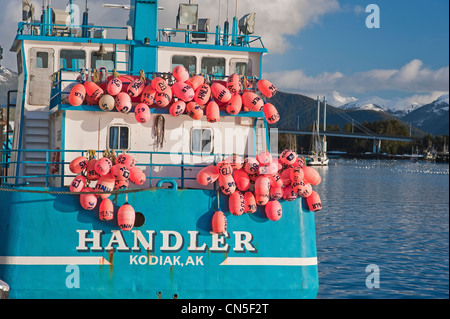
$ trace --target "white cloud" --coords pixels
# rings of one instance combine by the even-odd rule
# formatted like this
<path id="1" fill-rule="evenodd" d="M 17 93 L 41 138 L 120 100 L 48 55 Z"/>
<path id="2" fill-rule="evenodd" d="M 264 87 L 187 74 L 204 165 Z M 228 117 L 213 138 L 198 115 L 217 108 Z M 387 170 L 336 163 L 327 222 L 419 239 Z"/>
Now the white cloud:
<path id="1" fill-rule="evenodd" d="M 340 72 L 330 73 L 326 72 L 313 76 L 307 75 L 301 70 L 294 70 L 265 73 L 263 76 L 277 85 L 280 90 L 295 93 L 302 93 L 307 95 L 314 94 L 318 92 L 331 92 L 335 91 L 340 92 L 344 95 L 350 95 L 387 90 L 395 90 L 404 92 L 425 93 L 431 94 L 431 92 L 444 92 L 449 90 L 449 66 L 434 70 L 424 67 L 422 60 L 415 59 L 398 69 L 376 69 L 347 75 Z"/>
<path id="2" fill-rule="evenodd" d="M 255 35 L 260 35 L 264 34 L 264 45 L 268 48 L 271 53 L 283 53 L 291 46 L 285 37 L 291 35 L 295 35 L 303 28 L 307 25 L 318 22 L 323 15 L 339 10 L 339 4 L 337 0 L 285 0 L 281 1 L 265 0 L 240 0 L 238 3 L 238 19 L 246 14 L 252 12 L 256 13 Z M 219 0 L 199 0 L 199 17 L 203 18 L 208 16 L 211 20 L 211 28 L 213 33 L 218 22 L 218 16 Z M 165 26 L 169 27 L 174 26 L 178 5 L 178 1 L 161 1 L 160 5 L 166 9 L 159 14 L 160 22 L 160 26 Z M 227 0 L 221 1 L 221 12 L 220 25 L 223 30 L 223 24 L 226 18 L 227 8 Z M 229 1 L 229 13 L 230 29 L 232 25 L 232 18 L 235 13 L 235 1 Z"/>

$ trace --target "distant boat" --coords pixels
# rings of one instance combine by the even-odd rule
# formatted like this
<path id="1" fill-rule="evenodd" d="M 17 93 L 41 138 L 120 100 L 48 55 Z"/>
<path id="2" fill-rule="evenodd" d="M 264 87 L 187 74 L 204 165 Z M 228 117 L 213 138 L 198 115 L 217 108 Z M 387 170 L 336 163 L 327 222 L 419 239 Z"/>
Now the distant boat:
<path id="1" fill-rule="evenodd" d="M 316 120 L 313 125 L 313 133 L 311 142 L 310 155 L 306 157 L 306 161 L 307 165 L 312 166 L 327 166 L 329 163 L 329 159 L 326 152 L 325 143 L 327 142 L 321 141 L 319 133 L 319 129 Z"/>
<path id="2" fill-rule="evenodd" d="M 317 112 L 317 121 L 314 121 L 313 125 L 312 136 L 309 155 L 306 157 L 306 161 L 307 165 L 312 166 L 327 166 L 329 163 L 329 159 L 327 155 L 326 136 L 323 136 L 323 140 L 321 140 L 319 132 L 320 105 L 320 101 L 318 97 L 317 101 L 318 105 Z M 326 126 L 326 100 L 324 97 L 324 129 Z"/>

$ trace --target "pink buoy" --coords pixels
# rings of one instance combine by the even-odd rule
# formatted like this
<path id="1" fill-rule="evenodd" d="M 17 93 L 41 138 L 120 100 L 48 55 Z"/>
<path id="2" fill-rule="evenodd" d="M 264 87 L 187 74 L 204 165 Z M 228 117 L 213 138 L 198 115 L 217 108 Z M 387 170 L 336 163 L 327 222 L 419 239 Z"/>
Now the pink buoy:
<path id="1" fill-rule="evenodd" d="M 200 120 L 203 116 L 203 109 L 197 103 L 193 102 L 189 102 L 186 107 L 186 112 L 192 119 L 196 120 Z"/>
<path id="2" fill-rule="evenodd" d="M 283 188 L 283 199 L 287 201 L 292 201 L 296 199 L 297 199 L 298 195 L 297 194 L 293 189 L 291 185 L 288 185 Z"/>
<path id="3" fill-rule="evenodd" d="M 165 91 L 167 92 L 157 92 L 155 98 L 155 104 L 159 107 L 167 107 L 170 103 L 172 99 L 172 92 L 169 86 L 168 90 Z"/>
<path id="4" fill-rule="evenodd" d="M 118 224 L 121 230 L 126 231 L 131 231 L 134 226 L 135 220 L 135 211 L 133 207 L 127 203 L 126 203 L 120 207 L 117 214 L 117 218 Z"/>
<path id="5" fill-rule="evenodd" d="M 262 99 L 255 93 L 253 92 L 248 91 L 243 93 L 242 97 L 243 105 L 252 111 L 259 112 L 263 107 L 264 103 Z"/>
<path id="6" fill-rule="evenodd" d="M 134 167 L 136 163 L 135 159 L 129 154 L 124 153 L 119 155 L 118 155 L 115 160 L 115 163 L 118 164 L 123 164 L 130 168 L 130 167 Z"/>
<path id="7" fill-rule="evenodd" d="M 225 216 L 223 212 L 221 211 L 216 211 L 212 219 L 212 232 L 217 234 L 221 234 L 226 232 L 227 226 L 227 221 Z"/>
<path id="8" fill-rule="evenodd" d="M 256 158 L 260 165 L 261 166 L 269 165 L 272 161 L 272 156 L 269 151 L 265 151 L 258 154 L 257 154 Z"/>
<path id="9" fill-rule="evenodd" d="M 238 170 L 242 168 L 243 168 L 244 163 L 244 159 L 242 156 L 235 154 L 232 155 L 232 156 L 225 158 L 225 161 L 231 164 L 233 170 Z"/>
<path id="10" fill-rule="evenodd" d="M 86 90 L 83 84 L 76 84 L 72 89 L 69 96 L 69 103 L 73 106 L 79 106 L 82 104 L 83 104 L 86 94 Z"/>
<path id="11" fill-rule="evenodd" d="M 118 78 L 113 78 L 108 82 L 106 92 L 112 96 L 116 96 L 118 94 L 122 91 L 122 85 L 123 87 L 122 81 Z"/>
<path id="12" fill-rule="evenodd" d="M 216 166 L 211 165 L 211 166 L 206 167 L 199 171 L 196 178 L 198 183 L 201 185 L 206 186 L 210 184 L 212 184 L 218 179 L 220 174 Z"/>
<path id="13" fill-rule="evenodd" d="M 316 186 L 316 185 L 320 184 L 321 180 L 321 177 L 317 170 L 312 167 L 308 166 L 304 166 L 302 169 L 304 174 L 304 179 L 305 183 L 309 183 Z"/>
<path id="14" fill-rule="evenodd" d="M 294 151 L 287 149 L 288 150 L 284 150 L 280 155 L 280 162 L 283 164 L 290 165 L 294 164 L 297 158 L 297 154 Z"/>
<path id="15" fill-rule="evenodd" d="M 168 84 L 165 80 L 160 77 L 156 77 L 151 81 L 151 85 L 153 89 L 160 93 L 167 93 L 170 88 Z"/>
<path id="16" fill-rule="evenodd" d="M 90 160 L 89 161 L 86 170 L 86 178 L 91 181 L 95 181 L 99 179 L 100 175 L 95 171 L 95 165 L 97 161 L 97 159 L 93 158 Z"/>
<path id="17" fill-rule="evenodd" d="M 184 82 L 188 80 L 189 78 L 189 73 L 185 67 L 180 65 L 181 66 L 177 66 L 173 69 L 172 74 L 176 80 L 176 81 L 180 82 Z"/>
<path id="18" fill-rule="evenodd" d="M 282 207 L 280 203 L 276 200 L 272 200 L 268 202 L 265 207 L 265 212 L 268 219 L 272 221 L 278 221 L 282 216 Z"/>
<path id="19" fill-rule="evenodd" d="M 82 175 L 78 175 L 72 180 L 69 190 L 70 188 L 70 192 L 81 192 L 85 187 L 86 182 L 86 178 Z"/>
<path id="20" fill-rule="evenodd" d="M 239 191 L 235 191 L 230 195 L 229 200 L 229 209 L 232 215 L 238 216 L 242 215 L 245 211 L 245 202 L 244 195 Z"/>
<path id="21" fill-rule="evenodd" d="M 86 91 L 86 95 L 90 97 L 93 100 L 99 100 L 100 98 L 104 93 L 103 89 L 95 83 L 90 81 L 86 81 L 83 85 L 84 85 Z"/>
<path id="22" fill-rule="evenodd" d="M 196 91 L 195 92 L 194 100 L 197 104 L 202 105 L 206 105 L 210 99 L 211 93 L 211 89 L 209 85 L 205 83 L 198 87 Z"/>
<path id="23" fill-rule="evenodd" d="M 88 159 L 86 157 L 82 156 L 80 156 L 71 161 L 70 165 L 69 163 L 69 168 L 72 173 L 77 174 L 81 173 L 82 170 L 86 168 L 88 163 Z"/>
<path id="24" fill-rule="evenodd" d="M 233 169 L 231 165 L 231 164 L 226 161 L 220 161 L 216 166 L 219 172 L 222 176 L 230 175 L 233 173 Z"/>
<path id="25" fill-rule="evenodd" d="M 259 168 L 259 174 L 262 175 L 268 175 L 268 176 L 272 175 L 277 174 L 278 169 L 278 165 L 274 162 L 271 162 L 270 164 L 263 166 L 262 164 Z"/>
<path id="26" fill-rule="evenodd" d="M 103 199 L 99 207 L 99 219 L 103 221 L 109 221 L 113 219 L 114 215 L 114 207 L 112 201 L 108 198 L 104 199 Z"/>
<path id="27" fill-rule="evenodd" d="M 234 95 L 233 95 L 229 101 L 226 106 L 226 110 L 229 114 L 234 115 L 238 114 L 241 111 L 242 107 L 242 99 L 240 95 L 238 94 Z"/>
<path id="28" fill-rule="evenodd" d="M 137 122 L 142 123 L 146 123 L 150 120 L 151 114 L 150 109 L 147 104 L 143 103 L 140 103 L 135 107 L 135 111 L 134 111 Z"/>
<path id="29" fill-rule="evenodd" d="M 112 163 L 110 159 L 105 157 L 100 159 L 95 163 L 94 169 L 99 176 L 103 176 L 109 173 L 112 167 Z"/>
<path id="30" fill-rule="evenodd" d="M 273 200 L 278 200 L 283 198 L 283 188 L 281 187 L 271 187 L 270 190 L 270 199 Z"/>
<path id="31" fill-rule="evenodd" d="M 222 192 L 222 193 L 226 195 L 230 195 L 235 192 L 236 188 L 236 185 L 232 175 L 228 175 L 224 176 L 223 175 L 219 175 L 219 179 L 218 177 L 220 189 Z"/>
<path id="32" fill-rule="evenodd" d="M 135 79 L 128 85 L 127 90 L 128 95 L 133 98 L 133 97 L 137 97 L 141 95 L 145 87 L 145 82 L 140 79 Z"/>
<path id="33" fill-rule="evenodd" d="M 246 191 L 249 189 L 250 183 L 250 179 L 247 173 L 242 169 L 238 169 L 240 170 L 234 170 L 233 173 L 233 177 L 235 181 L 237 188 L 241 191 Z"/>
<path id="34" fill-rule="evenodd" d="M 266 80 L 262 79 L 257 82 L 257 87 L 260 92 L 265 96 L 269 98 L 272 98 L 277 92 L 277 88 L 270 82 Z"/>
<path id="35" fill-rule="evenodd" d="M 114 189 L 125 189 L 129 187 L 129 180 L 115 180 L 115 184 Z"/>
<path id="36" fill-rule="evenodd" d="M 265 103 L 263 107 L 263 111 L 266 119 L 269 124 L 273 124 L 279 121 L 280 117 L 280 116 L 275 106 L 269 103 Z"/>
<path id="37" fill-rule="evenodd" d="M 303 181 L 299 181 L 301 182 L 296 182 L 292 184 L 293 190 L 300 196 L 304 198 L 305 198 L 309 197 L 312 193 L 312 188 L 311 184 L 307 184 Z"/>
<path id="38" fill-rule="evenodd" d="M 128 166 L 127 166 L 123 164 L 116 164 L 112 166 L 110 174 L 111 173 L 114 177 L 115 179 L 120 181 L 127 180 L 128 180 L 130 176 L 130 172 Z"/>
<path id="39" fill-rule="evenodd" d="M 177 101 L 170 106 L 169 111 L 170 114 L 175 117 L 180 115 L 183 114 L 186 108 L 186 104 L 184 101 L 178 100 L 180 101 Z"/>
<path id="40" fill-rule="evenodd" d="M 96 207 L 97 203 L 97 198 L 95 194 L 81 194 L 80 197 L 80 203 L 84 210 L 92 210 Z M 95 191 L 91 188 L 87 187 L 82 190 L 82 192 L 92 192 Z"/>
<path id="41" fill-rule="evenodd" d="M 313 191 L 312 190 L 312 194 L 308 197 L 306 199 L 307 204 L 310 211 L 318 211 L 322 209 L 322 205 L 320 197 L 317 192 Z"/>
<path id="42" fill-rule="evenodd" d="M 121 92 L 116 96 L 115 101 L 115 106 L 117 110 L 118 111 L 122 113 L 127 113 L 131 110 L 132 104 L 131 98 L 128 94 L 124 92 Z"/>
<path id="43" fill-rule="evenodd" d="M 231 94 L 235 94 L 240 92 L 241 88 L 240 76 L 238 74 L 234 74 L 228 77 L 226 86 L 228 90 L 229 90 Z"/>
<path id="44" fill-rule="evenodd" d="M 214 123 L 219 122 L 220 118 L 220 110 L 218 104 L 214 101 L 210 101 L 206 107 L 206 113 L 207 121 L 210 123 Z"/>
<path id="45" fill-rule="evenodd" d="M 278 173 L 275 174 L 271 175 L 270 174 L 269 178 L 271 186 L 271 187 L 280 188 L 283 186 L 283 181 Z"/>
<path id="46" fill-rule="evenodd" d="M 278 175 L 280 175 L 283 185 L 283 186 L 287 186 L 287 185 L 291 184 L 290 174 L 291 170 L 290 168 L 284 170 Z"/>
<path id="47" fill-rule="evenodd" d="M 294 164 L 291 165 L 294 167 L 299 167 L 303 168 L 305 165 L 305 164 L 302 158 L 301 157 L 297 157 L 296 162 L 295 160 Z"/>
<path id="48" fill-rule="evenodd" d="M 259 176 L 256 180 L 255 185 L 255 195 L 256 201 L 258 205 L 262 206 L 266 205 L 270 198 L 270 181 L 268 177 L 263 176 Z"/>
<path id="49" fill-rule="evenodd" d="M 149 106 L 153 105 L 155 103 L 155 99 L 157 92 L 155 89 L 153 89 L 151 85 L 147 85 L 142 92 L 140 102 L 143 103 L 147 104 Z"/>
<path id="50" fill-rule="evenodd" d="M 97 195 L 103 199 L 107 198 L 111 195 L 110 192 L 114 191 L 115 184 L 115 180 L 114 176 L 110 173 L 100 177 L 95 187 L 95 191 L 101 192 L 105 192 L 106 193 Z"/>
<path id="51" fill-rule="evenodd" d="M 245 213 L 252 214 L 256 212 L 257 208 L 256 200 L 254 195 L 252 192 L 248 191 L 244 194 L 245 208 Z"/>
<path id="52" fill-rule="evenodd" d="M 145 173 L 140 169 L 136 167 L 131 167 L 129 168 L 130 174 L 129 180 L 133 183 L 137 185 L 142 185 L 145 183 L 146 179 Z"/>
<path id="53" fill-rule="evenodd" d="M 196 91 L 199 87 L 205 83 L 205 79 L 204 77 L 200 75 L 195 75 L 197 76 L 194 76 L 185 81 L 188 84 Z"/>
<path id="54" fill-rule="evenodd" d="M 251 157 L 247 157 L 244 161 L 244 170 L 249 174 L 253 174 L 258 173 L 259 169 L 259 163 L 256 159 L 256 158 Z"/>
<path id="55" fill-rule="evenodd" d="M 190 85 L 182 82 L 177 82 L 172 85 L 172 91 L 174 96 L 181 100 L 185 102 L 189 102 L 193 100 L 195 95 L 194 91 Z"/>
<path id="56" fill-rule="evenodd" d="M 294 167 L 290 169 L 290 175 L 291 183 L 299 182 L 303 180 L 304 178 L 304 173 L 302 169 L 303 168 L 298 167 Z"/>
<path id="57" fill-rule="evenodd" d="M 226 87 L 219 83 L 216 82 L 211 85 L 211 91 L 214 98 L 216 100 L 222 103 L 226 103 L 230 100 L 232 96 L 230 92 Z"/>

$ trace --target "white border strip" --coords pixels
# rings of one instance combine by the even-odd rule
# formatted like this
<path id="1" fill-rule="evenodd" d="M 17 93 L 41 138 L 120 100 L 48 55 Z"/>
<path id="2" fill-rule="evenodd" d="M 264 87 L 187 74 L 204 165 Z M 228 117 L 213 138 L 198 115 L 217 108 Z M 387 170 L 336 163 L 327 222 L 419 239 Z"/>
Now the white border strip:
<path id="1" fill-rule="evenodd" d="M 284 257 L 280 258 L 272 257 L 227 257 L 224 262 L 219 265 L 224 266 L 306 266 L 317 265 L 318 263 L 317 257 L 299 258 L 294 258 Z"/>
<path id="2" fill-rule="evenodd" d="M 108 261 L 103 257 L 87 257 L 65 256 L 6 256 L 0 256 L 0 265 L 110 265 L 109 261 Z"/>

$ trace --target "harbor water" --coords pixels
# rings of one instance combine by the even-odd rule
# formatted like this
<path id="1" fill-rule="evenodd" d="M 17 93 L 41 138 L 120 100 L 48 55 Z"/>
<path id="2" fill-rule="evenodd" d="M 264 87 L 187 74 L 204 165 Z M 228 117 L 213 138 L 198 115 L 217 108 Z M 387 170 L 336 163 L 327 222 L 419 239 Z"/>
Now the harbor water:
<path id="1" fill-rule="evenodd" d="M 387 299 L 426 298 L 449 298 L 449 165 L 423 162 L 398 161 L 356 160 L 332 159 L 329 166 L 317 168 L 322 177 L 322 183 L 314 188 L 320 194 L 324 209 L 316 214 L 317 250 L 319 261 L 319 280 L 320 286 L 317 299 L 328 299 L 378 298 Z"/>

